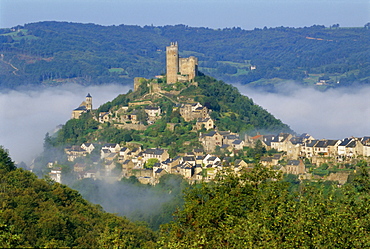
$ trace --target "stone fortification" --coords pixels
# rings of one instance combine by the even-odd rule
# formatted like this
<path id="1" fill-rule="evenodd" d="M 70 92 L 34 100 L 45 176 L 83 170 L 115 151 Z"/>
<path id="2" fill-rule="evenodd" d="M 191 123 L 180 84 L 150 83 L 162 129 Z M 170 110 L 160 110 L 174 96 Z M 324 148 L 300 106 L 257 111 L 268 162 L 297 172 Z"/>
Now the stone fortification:
<path id="1" fill-rule="evenodd" d="M 197 76 L 198 68 L 198 59 L 193 56 L 186 58 L 179 58 L 178 47 L 177 41 L 176 43 L 172 43 L 166 47 L 166 69 L 167 83 L 173 84 L 179 81 L 191 81 Z"/>

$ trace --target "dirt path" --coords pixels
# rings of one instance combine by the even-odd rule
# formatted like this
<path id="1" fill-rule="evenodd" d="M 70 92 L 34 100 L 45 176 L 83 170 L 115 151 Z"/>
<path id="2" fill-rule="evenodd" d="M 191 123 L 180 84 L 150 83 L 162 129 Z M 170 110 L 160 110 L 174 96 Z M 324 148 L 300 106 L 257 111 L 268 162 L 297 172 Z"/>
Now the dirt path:
<path id="1" fill-rule="evenodd" d="M 1 61 L 2 61 L 6 64 L 10 66 L 14 69 L 13 74 L 16 75 L 18 74 L 16 72 L 20 70 L 17 68 L 12 64 L 11 63 L 10 61 L 8 62 L 4 60 L 4 54 L 2 54 L 0 55 Z"/>

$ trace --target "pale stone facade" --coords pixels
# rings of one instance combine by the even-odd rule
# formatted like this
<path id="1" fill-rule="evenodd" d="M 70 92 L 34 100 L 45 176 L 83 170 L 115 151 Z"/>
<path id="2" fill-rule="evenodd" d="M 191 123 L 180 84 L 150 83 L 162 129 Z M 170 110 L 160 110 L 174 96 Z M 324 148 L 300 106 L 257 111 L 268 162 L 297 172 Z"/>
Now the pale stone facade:
<path id="1" fill-rule="evenodd" d="M 188 58 L 180 58 L 178 51 L 178 46 L 177 42 L 175 42 L 166 47 L 166 69 L 167 83 L 173 84 L 179 81 L 190 81 L 194 79 L 197 75 L 198 69 L 198 60 L 196 57 L 192 56 Z"/>

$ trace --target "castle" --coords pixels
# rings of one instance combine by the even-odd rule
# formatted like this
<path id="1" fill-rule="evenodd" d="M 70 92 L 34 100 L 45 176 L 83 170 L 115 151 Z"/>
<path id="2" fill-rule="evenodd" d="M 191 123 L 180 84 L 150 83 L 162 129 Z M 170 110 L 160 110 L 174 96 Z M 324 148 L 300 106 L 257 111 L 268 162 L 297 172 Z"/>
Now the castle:
<path id="1" fill-rule="evenodd" d="M 193 81 L 198 74 L 198 58 L 193 56 L 187 58 L 183 58 L 179 57 L 178 46 L 177 42 L 172 42 L 170 45 L 166 47 L 166 72 L 167 84 L 173 84 L 177 82 L 189 82 Z M 142 83 L 146 81 L 146 79 L 141 77 L 134 77 L 134 91 L 137 91 Z M 154 82 L 151 82 L 150 85 L 152 92 L 156 92 L 160 91 L 159 85 Z M 158 78 L 163 78 L 163 76 L 155 76 Z"/>
<path id="2" fill-rule="evenodd" d="M 178 51 L 178 46 L 177 42 L 173 43 L 173 41 L 170 45 L 166 47 L 166 69 L 167 83 L 172 84 L 180 81 L 190 81 L 194 79 L 197 75 L 198 69 L 198 59 L 193 56 L 186 58 L 180 58 Z"/>

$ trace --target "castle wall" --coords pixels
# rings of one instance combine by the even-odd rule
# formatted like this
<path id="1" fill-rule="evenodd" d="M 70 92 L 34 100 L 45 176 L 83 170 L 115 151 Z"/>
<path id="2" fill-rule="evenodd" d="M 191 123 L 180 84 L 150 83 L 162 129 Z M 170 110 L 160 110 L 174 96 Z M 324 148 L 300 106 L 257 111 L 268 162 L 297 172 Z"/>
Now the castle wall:
<path id="1" fill-rule="evenodd" d="M 137 91 L 142 83 L 146 80 L 145 78 L 141 77 L 135 77 L 134 80 L 134 91 Z"/>
<path id="2" fill-rule="evenodd" d="M 196 57 L 192 56 L 188 58 L 180 58 L 179 62 L 180 70 L 181 75 L 186 75 L 189 81 L 193 80 L 197 75 L 198 60 Z"/>

